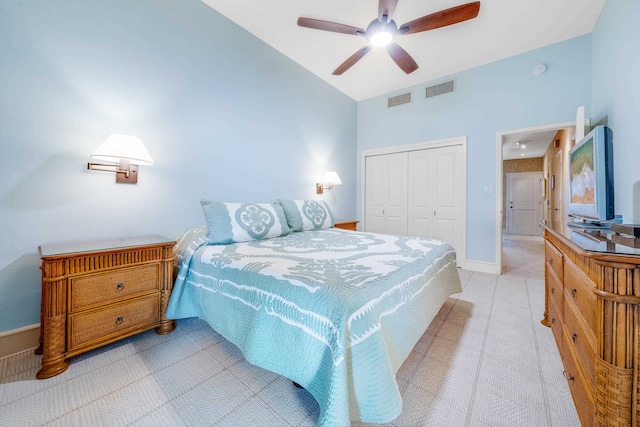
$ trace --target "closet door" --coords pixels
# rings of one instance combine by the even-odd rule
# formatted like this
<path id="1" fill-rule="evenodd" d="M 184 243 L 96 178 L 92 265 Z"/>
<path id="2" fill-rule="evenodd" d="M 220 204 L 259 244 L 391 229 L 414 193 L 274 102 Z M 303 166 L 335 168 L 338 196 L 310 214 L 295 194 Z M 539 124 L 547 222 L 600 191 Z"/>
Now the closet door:
<path id="1" fill-rule="evenodd" d="M 413 151 L 409 153 L 408 218 L 408 235 L 433 238 L 445 241 L 457 248 L 462 248 L 462 211 L 464 194 L 463 189 L 463 161 L 461 144 L 443 147 Z"/>
<path id="2" fill-rule="evenodd" d="M 434 198 L 435 200 L 434 171 L 435 171 L 433 150 L 428 149 L 409 152 L 408 185 L 408 234 L 413 236 L 426 237 L 435 237 L 435 227 L 434 223 L 435 215 Z"/>
<path id="3" fill-rule="evenodd" d="M 461 145 L 456 145 L 435 149 L 435 175 L 434 179 L 435 187 L 435 232 L 434 237 L 449 243 L 457 249 L 462 248 L 462 214 L 464 191 L 463 175 L 464 177 L 463 150 Z"/>
<path id="4" fill-rule="evenodd" d="M 378 233 L 407 235 L 407 168 L 408 156 L 406 152 L 385 155 L 367 156 L 365 162 L 365 174 L 366 178 L 365 189 L 366 231 Z"/>

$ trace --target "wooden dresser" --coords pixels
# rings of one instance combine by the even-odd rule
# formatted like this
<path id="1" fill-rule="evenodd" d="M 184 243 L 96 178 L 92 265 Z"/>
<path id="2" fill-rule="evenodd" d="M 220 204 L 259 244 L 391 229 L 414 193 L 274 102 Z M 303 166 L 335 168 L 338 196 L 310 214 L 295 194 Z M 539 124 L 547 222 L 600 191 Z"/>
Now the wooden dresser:
<path id="1" fill-rule="evenodd" d="M 545 267 L 546 297 L 543 324 L 551 327 L 562 358 L 568 383 L 583 426 L 638 426 L 640 422 L 640 363 L 638 347 L 640 336 L 640 250 L 613 244 L 597 232 L 578 232 L 566 226 L 560 227 L 560 231 L 543 224 L 545 241 Z"/>
<path id="2" fill-rule="evenodd" d="M 40 247 L 42 278 L 40 345 L 35 353 L 43 355 L 41 368 L 36 376 L 40 379 L 48 378 L 64 372 L 68 366 L 66 359 L 104 345 L 152 328 L 157 328 L 157 334 L 167 334 L 175 329 L 175 323 L 164 315 L 172 288 L 173 250 L 175 241 L 159 236 L 146 236 L 131 238 L 58 245 L 44 245 Z"/>
<path id="3" fill-rule="evenodd" d="M 360 221 L 337 221 L 334 225 L 335 228 L 345 229 L 347 230 L 356 231 L 357 229 L 357 223 Z"/>

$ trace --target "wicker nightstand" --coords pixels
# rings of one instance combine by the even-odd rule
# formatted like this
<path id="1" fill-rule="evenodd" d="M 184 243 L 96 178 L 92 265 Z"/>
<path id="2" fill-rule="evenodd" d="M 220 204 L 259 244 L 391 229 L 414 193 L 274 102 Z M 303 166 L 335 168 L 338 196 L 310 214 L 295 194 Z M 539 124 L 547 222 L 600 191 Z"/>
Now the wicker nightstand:
<path id="1" fill-rule="evenodd" d="M 42 288 L 40 346 L 35 352 L 43 355 L 41 368 L 36 377 L 40 379 L 48 378 L 64 372 L 68 366 L 66 359 L 107 344 L 152 328 L 157 328 L 157 334 L 167 334 L 175 329 L 175 323 L 164 315 L 172 287 L 173 249 L 175 242 L 159 235 L 131 238 L 58 245 L 44 245 L 39 248 L 42 261 Z"/>
<path id="2" fill-rule="evenodd" d="M 357 223 L 360 221 L 337 221 L 334 225 L 335 228 L 339 228 L 354 231 L 358 230 L 357 229 Z"/>

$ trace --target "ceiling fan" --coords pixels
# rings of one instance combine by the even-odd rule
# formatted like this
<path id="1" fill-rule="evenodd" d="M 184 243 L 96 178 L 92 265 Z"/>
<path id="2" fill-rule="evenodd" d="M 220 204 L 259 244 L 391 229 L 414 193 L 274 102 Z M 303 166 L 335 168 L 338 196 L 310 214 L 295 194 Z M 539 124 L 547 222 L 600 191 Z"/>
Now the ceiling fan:
<path id="1" fill-rule="evenodd" d="M 394 42 L 395 37 L 402 35 L 412 34 L 448 26 L 474 18 L 479 14 L 480 1 L 470 2 L 421 17 L 398 26 L 392 18 L 397 5 L 398 0 L 379 0 L 379 6 L 378 17 L 369 24 L 366 30 L 356 27 L 317 19 L 300 17 L 297 22 L 297 26 L 326 31 L 362 36 L 368 39 L 370 44 L 357 51 L 333 71 L 332 75 L 341 75 L 356 63 L 370 51 L 372 47 L 385 47 L 391 58 L 405 73 L 409 74 L 418 68 L 417 63 L 404 49 Z"/>

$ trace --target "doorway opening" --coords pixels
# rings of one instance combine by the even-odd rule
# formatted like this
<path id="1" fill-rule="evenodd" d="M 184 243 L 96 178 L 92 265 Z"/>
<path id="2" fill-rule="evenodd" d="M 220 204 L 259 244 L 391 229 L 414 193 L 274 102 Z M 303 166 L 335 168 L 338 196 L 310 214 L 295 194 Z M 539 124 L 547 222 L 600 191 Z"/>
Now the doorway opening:
<path id="1" fill-rule="evenodd" d="M 548 218 L 551 206 L 555 207 L 557 215 L 563 215 L 557 200 L 551 201 L 551 196 L 549 189 L 553 183 L 555 195 L 562 201 L 562 191 L 558 191 L 562 183 L 556 182 L 556 178 L 561 179 L 563 173 L 553 174 L 554 182 L 551 183 L 548 171 L 544 171 L 542 158 L 550 145 L 554 142 L 554 138 L 557 132 L 571 128 L 575 129 L 575 121 L 571 121 L 497 132 L 496 159 L 496 251 L 497 271 L 503 275 L 503 239 L 507 233 L 507 209 L 512 209 L 510 202 L 515 201 L 507 199 L 507 169 L 509 173 L 528 172 L 539 172 L 541 176 L 537 189 L 541 197 L 539 218 L 532 219 L 532 206 L 526 206 L 515 217 L 515 221 L 521 221 L 520 228 L 516 227 L 516 231 L 532 226 L 531 221 L 536 220 L 535 230 L 539 230 L 539 222 Z M 528 233 L 516 234 L 509 237 L 524 240 L 532 239 L 537 240 L 541 239 L 539 231 L 532 233 L 530 229 Z M 535 191 L 529 183 L 515 186 L 530 191 Z M 505 163 L 516 159 L 533 159 L 517 162 Z M 527 196 L 518 198 L 521 202 Z"/>

